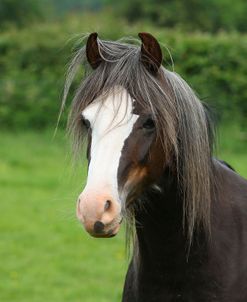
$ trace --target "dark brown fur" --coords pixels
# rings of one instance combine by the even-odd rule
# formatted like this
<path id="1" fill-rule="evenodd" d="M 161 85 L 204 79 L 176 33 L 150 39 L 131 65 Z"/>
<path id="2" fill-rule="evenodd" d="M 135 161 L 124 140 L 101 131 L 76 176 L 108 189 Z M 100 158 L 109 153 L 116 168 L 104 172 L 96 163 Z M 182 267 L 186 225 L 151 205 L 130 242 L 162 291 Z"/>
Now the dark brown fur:
<path id="1" fill-rule="evenodd" d="M 157 182 L 163 192 L 154 191 L 150 188 L 143 191 L 135 207 L 135 214 L 137 223 L 136 228 L 137 238 L 135 248 L 138 252 L 131 261 L 125 283 L 123 302 L 171 302 L 175 301 L 192 302 L 247 302 L 247 182 L 234 172 L 215 160 L 214 166 L 218 182 L 218 198 L 213 199 L 211 211 L 211 239 L 207 237 L 202 227 L 195 230 L 189 256 L 187 252 L 187 240 L 183 230 L 182 223 L 183 218 L 182 201 L 178 188 L 176 178 L 167 168 Z"/>

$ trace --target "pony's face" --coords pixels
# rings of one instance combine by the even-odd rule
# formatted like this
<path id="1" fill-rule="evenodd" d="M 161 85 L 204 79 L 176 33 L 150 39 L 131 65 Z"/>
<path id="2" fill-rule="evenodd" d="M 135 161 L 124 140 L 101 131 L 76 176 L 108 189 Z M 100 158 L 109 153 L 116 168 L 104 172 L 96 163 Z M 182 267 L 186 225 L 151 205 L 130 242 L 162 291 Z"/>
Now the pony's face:
<path id="1" fill-rule="evenodd" d="M 135 108 L 135 102 L 124 88 L 118 87 L 108 95 L 104 101 L 100 101 L 100 97 L 83 110 L 82 115 L 84 126 L 88 128 L 88 175 L 86 185 L 83 191 L 78 198 L 77 211 L 77 217 L 83 224 L 85 228 L 92 236 L 99 237 L 111 237 L 117 234 L 122 220 L 122 211 L 127 207 L 149 186 L 155 182 L 162 172 L 163 168 L 162 161 L 162 148 L 157 137 L 155 123 L 150 112 L 146 112 L 141 108 Z"/>

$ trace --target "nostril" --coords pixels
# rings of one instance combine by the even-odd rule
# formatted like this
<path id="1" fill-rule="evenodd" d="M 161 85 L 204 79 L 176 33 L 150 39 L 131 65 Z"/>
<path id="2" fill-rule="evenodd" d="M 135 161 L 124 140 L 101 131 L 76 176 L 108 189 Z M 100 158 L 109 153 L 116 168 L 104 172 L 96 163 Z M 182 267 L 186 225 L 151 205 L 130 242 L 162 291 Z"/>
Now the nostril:
<path id="1" fill-rule="evenodd" d="M 107 200 L 105 204 L 104 209 L 106 211 L 110 208 L 111 204 L 111 201 L 109 200 Z"/>
<path id="2" fill-rule="evenodd" d="M 100 221 L 96 221 L 94 225 L 94 232 L 97 233 L 102 233 L 104 229 L 105 225 L 101 222 Z"/>

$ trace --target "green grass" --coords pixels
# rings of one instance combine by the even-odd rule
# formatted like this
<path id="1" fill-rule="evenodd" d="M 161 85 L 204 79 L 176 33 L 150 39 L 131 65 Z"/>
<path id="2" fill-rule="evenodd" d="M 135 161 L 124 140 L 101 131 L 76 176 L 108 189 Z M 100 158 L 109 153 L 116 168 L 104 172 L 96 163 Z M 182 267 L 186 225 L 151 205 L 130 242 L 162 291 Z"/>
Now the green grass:
<path id="1" fill-rule="evenodd" d="M 89 237 L 82 229 L 75 217 L 75 201 L 78 194 L 82 190 L 85 171 L 79 163 L 79 169 L 72 171 L 66 148 L 66 142 L 61 133 L 56 139 L 52 141 L 52 133 L 30 133 L 1 133 L 0 158 L 0 185 L 1 191 L 0 216 L 0 302 L 29 301 L 35 302 L 54 301 L 70 301 L 101 302 L 120 301 L 121 293 L 127 264 L 124 245 L 123 232 L 117 237 L 107 240 L 99 240 Z"/>
<path id="2" fill-rule="evenodd" d="M 1 133 L 0 156 L 0 186 L 1 190 L 0 215 L 0 302 L 28 302 L 61 301 L 80 302 L 115 302 L 120 300 L 127 264 L 125 253 L 123 230 L 116 238 L 102 240 L 89 237 L 83 230 L 75 218 L 75 200 L 82 188 L 85 177 L 85 170 L 82 164 L 78 162 L 78 168 L 72 171 L 66 140 L 61 133 L 53 140 L 51 131 L 40 133 L 29 132 L 11 133 Z M 221 133 L 219 157 L 229 162 L 243 175 L 247 178 L 246 134 L 236 126 L 222 128 Z"/>

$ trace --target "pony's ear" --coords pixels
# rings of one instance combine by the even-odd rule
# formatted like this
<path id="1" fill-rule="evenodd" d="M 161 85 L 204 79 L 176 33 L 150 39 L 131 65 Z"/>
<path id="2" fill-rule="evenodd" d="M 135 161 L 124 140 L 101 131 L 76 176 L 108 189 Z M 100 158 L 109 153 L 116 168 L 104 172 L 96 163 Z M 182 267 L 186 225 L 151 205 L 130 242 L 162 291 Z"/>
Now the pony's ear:
<path id="1" fill-rule="evenodd" d="M 92 68 L 95 69 L 99 66 L 102 61 L 102 59 L 100 55 L 99 48 L 97 40 L 98 34 L 95 32 L 89 35 L 86 46 L 86 53 L 87 59 Z"/>
<path id="2" fill-rule="evenodd" d="M 152 35 L 148 33 L 143 32 L 138 34 L 142 41 L 141 50 L 141 60 L 143 64 L 147 67 L 149 71 L 153 73 L 157 73 L 162 63 L 162 53 L 161 48 L 158 42 Z"/>

